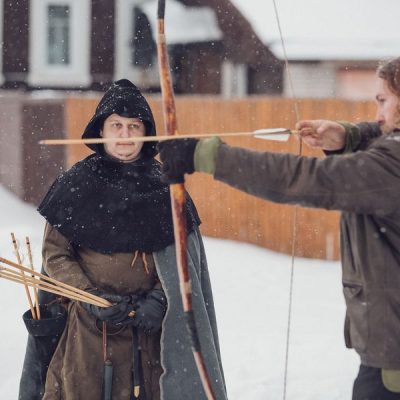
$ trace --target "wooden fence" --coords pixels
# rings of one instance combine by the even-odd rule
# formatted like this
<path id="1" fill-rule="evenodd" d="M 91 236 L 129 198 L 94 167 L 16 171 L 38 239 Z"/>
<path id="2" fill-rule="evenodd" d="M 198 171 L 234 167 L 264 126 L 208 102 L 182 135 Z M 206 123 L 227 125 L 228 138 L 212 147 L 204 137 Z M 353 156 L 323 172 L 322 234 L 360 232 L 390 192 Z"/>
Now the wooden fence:
<path id="1" fill-rule="evenodd" d="M 204 235 L 251 243 L 277 251 L 290 254 L 292 250 L 294 207 L 270 203 L 237 191 L 203 174 L 196 174 L 187 178 L 187 187 L 196 204 L 203 222 L 202 231 Z M 288 99 L 256 97 L 234 100 L 228 100 L 212 97 L 181 97 L 176 101 L 180 133 L 201 133 L 247 131 L 269 127 L 278 127 L 293 128 L 296 122 L 293 100 Z M 296 255 L 313 258 L 339 259 L 338 212 L 298 208 L 297 239 L 295 246 Z M 374 115 L 374 104 L 370 102 L 354 102 L 329 99 L 325 100 L 303 99 L 298 102 L 301 119 L 321 118 L 352 121 L 371 120 Z M 65 105 L 66 135 L 70 138 L 80 137 L 100 98 L 68 98 Z M 285 152 L 298 153 L 298 141 L 293 138 L 286 143 L 273 142 L 251 138 L 231 138 L 226 140 L 228 144 L 264 151 Z M 90 153 L 84 146 L 70 146 L 67 152 L 68 165 L 71 165 Z M 149 97 L 148 99 L 154 113 L 159 135 L 163 132 L 161 104 L 159 97 Z M 322 157 L 322 153 L 304 148 L 303 155 Z"/>

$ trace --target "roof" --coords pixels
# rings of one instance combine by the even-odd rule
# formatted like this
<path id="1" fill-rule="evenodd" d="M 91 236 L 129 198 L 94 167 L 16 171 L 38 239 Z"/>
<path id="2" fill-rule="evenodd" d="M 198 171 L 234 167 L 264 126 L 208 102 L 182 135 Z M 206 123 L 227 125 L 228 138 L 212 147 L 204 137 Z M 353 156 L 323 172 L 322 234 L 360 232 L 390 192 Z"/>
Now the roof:
<path id="1" fill-rule="evenodd" d="M 375 60 L 400 56 L 400 32 L 399 27 L 400 5 L 399 0 L 332 0 L 276 0 L 277 7 L 288 58 L 294 60 Z M 248 20 L 259 37 L 277 57 L 283 59 L 283 53 L 273 0 L 230 0 Z"/>
<path id="2" fill-rule="evenodd" d="M 175 0 L 168 0 L 166 4 L 165 21 L 165 31 L 168 44 L 180 44 L 221 40 L 223 35 L 219 28 L 215 12 L 209 7 L 188 7 Z M 147 15 L 151 26 L 153 37 L 156 38 L 157 34 L 157 0 L 145 0 L 140 5 L 141 10 Z"/>

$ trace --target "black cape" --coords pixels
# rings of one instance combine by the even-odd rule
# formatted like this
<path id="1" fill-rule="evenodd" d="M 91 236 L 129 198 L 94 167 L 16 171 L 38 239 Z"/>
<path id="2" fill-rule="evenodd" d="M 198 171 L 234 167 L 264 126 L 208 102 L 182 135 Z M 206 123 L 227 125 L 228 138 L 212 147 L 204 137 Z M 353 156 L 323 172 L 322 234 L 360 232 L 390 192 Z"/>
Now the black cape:
<path id="1" fill-rule="evenodd" d="M 97 153 L 89 156 L 58 177 L 44 198 L 38 209 L 41 215 L 64 236 L 76 246 L 89 248 L 100 253 L 133 252 L 137 250 L 148 253 L 160 250 L 173 243 L 174 238 L 169 186 L 160 181 L 160 163 L 152 158 L 143 158 L 130 163 L 125 163 Z M 192 200 L 187 196 L 186 216 L 188 232 L 192 231 L 195 225 L 200 225 L 200 220 Z"/>

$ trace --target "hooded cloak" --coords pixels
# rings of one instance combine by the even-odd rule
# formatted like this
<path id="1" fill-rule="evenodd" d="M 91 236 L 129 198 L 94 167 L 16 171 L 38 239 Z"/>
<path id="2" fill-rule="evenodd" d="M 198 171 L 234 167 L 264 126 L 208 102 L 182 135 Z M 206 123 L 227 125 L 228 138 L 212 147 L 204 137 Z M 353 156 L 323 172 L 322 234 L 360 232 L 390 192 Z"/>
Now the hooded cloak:
<path id="1" fill-rule="evenodd" d="M 137 250 L 148 253 L 160 250 L 174 242 L 174 237 L 169 186 L 160 182 L 160 163 L 153 158 L 156 154 L 155 142 L 145 142 L 141 150 L 140 159 L 132 162 L 123 162 L 106 154 L 103 144 L 87 144 L 96 153 L 75 164 L 71 169 L 58 177 L 39 206 L 38 211 L 47 221 L 76 246 L 85 247 L 101 253 L 132 252 Z M 137 87 L 126 78 L 112 84 L 100 101 L 93 116 L 84 131 L 82 138 L 99 138 L 105 119 L 114 113 L 127 118 L 138 118 L 145 124 L 146 136 L 155 136 L 156 126 L 150 106 Z M 192 231 L 194 226 L 201 223 L 193 203 L 187 194 L 186 216 L 188 234 Z"/>
<path id="2" fill-rule="evenodd" d="M 200 400 L 206 398 L 197 370 L 185 324 L 185 317 L 179 292 L 179 279 L 177 269 L 169 191 L 169 187 L 160 181 L 160 165 L 154 158 L 156 151 L 154 142 L 145 142 L 138 160 L 126 164 L 107 155 L 102 144 L 87 145 L 96 152 L 75 165 L 56 180 L 39 207 L 39 211 L 65 240 L 65 247 L 61 248 L 50 240 L 47 244 L 53 247 L 53 256 L 61 256 L 72 269 L 74 262 L 77 272 L 82 268 L 88 273 L 99 268 L 105 274 L 140 274 L 141 269 L 131 265 L 132 253 L 137 250 L 150 254 L 156 268 L 158 277 L 168 299 L 168 309 L 164 318 L 161 339 L 153 338 L 147 347 L 143 344 L 142 349 L 144 357 L 151 349 L 157 352 L 142 364 L 150 366 L 160 358 L 164 373 L 158 381 L 158 368 L 146 368 L 146 372 L 154 370 L 155 383 L 163 400 L 195 398 Z M 187 194 L 188 261 L 193 293 L 193 307 L 205 362 L 218 399 L 226 400 L 226 392 L 220 355 L 215 313 L 206 260 L 198 226 L 200 221 L 191 199 Z M 113 113 L 130 118 L 140 118 L 146 126 L 146 136 L 156 135 L 156 129 L 151 109 L 138 89 L 129 80 L 121 80 L 114 83 L 104 95 L 83 134 L 83 138 L 98 138 L 105 119 Z M 40 352 L 29 342 L 20 389 L 20 398 L 29 400 L 41 397 L 44 382 L 40 373 L 48 368 L 44 363 L 38 370 L 32 362 Z M 53 359 L 54 365 L 48 372 L 57 374 L 67 370 L 70 365 L 74 376 L 76 364 L 73 354 L 63 352 L 59 346 Z M 76 316 L 80 306 L 72 302 L 69 308 L 69 321 L 60 343 L 67 343 L 69 329 L 81 320 Z M 108 277 L 105 281 L 96 275 L 100 287 L 105 284 L 116 285 L 139 284 L 136 278 L 129 282 Z M 116 374 L 116 378 L 121 379 L 130 371 L 131 358 L 125 347 L 121 347 L 129 359 L 120 371 L 123 377 Z M 79 281 L 80 275 L 68 270 L 68 279 Z M 121 264 L 129 266 L 116 273 L 116 267 Z M 153 278 L 143 273 L 148 286 Z M 116 340 L 115 345 L 126 346 L 124 340 Z M 67 394 L 74 398 L 77 386 Z M 65 368 L 58 368 L 60 361 L 65 362 Z M 112 254 L 110 259 L 98 253 Z M 76 336 L 72 334 L 72 343 L 77 343 Z M 130 384 L 123 384 L 120 389 L 125 390 Z M 105 267 L 112 264 L 112 272 Z M 75 248 L 79 259 L 74 259 Z M 90 319 L 85 313 L 81 318 Z M 130 263 L 123 262 L 127 257 Z"/>
<path id="3" fill-rule="evenodd" d="M 95 154 L 77 163 L 67 172 L 59 176 L 37 209 L 51 225 L 78 247 L 86 247 L 101 253 L 131 253 L 137 250 L 148 253 L 160 250 L 174 242 L 174 237 L 169 186 L 160 182 L 160 163 L 154 159 L 145 158 L 129 163 L 119 162 L 106 156 Z M 193 203 L 187 194 L 186 216 L 188 233 L 192 231 L 194 226 L 201 223 Z"/>

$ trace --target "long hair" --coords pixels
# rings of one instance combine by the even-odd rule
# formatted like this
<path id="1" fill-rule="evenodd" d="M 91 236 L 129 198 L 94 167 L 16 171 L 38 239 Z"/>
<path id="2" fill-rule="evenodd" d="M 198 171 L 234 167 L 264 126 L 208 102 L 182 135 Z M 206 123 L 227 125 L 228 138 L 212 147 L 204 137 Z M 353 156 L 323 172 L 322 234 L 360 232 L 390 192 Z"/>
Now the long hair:
<path id="1" fill-rule="evenodd" d="M 394 94 L 400 98 L 400 57 L 396 58 L 381 64 L 377 69 L 377 73 L 378 77 L 387 81 L 388 87 Z"/>

